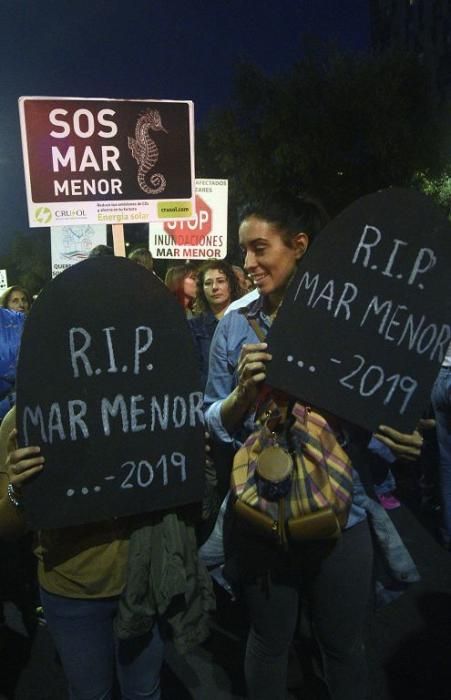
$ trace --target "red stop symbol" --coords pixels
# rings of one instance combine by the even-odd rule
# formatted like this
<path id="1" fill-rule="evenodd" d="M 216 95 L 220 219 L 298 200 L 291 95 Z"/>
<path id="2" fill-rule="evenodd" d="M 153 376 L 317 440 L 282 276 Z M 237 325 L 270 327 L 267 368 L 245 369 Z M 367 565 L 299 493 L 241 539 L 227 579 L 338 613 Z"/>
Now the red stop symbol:
<path id="1" fill-rule="evenodd" d="M 166 221 L 164 224 L 164 231 L 172 237 L 177 245 L 198 245 L 211 232 L 212 226 L 212 211 L 210 207 L 200 196 L 195 195 L 196 213 L 195 218 L 181 221 Z"/>

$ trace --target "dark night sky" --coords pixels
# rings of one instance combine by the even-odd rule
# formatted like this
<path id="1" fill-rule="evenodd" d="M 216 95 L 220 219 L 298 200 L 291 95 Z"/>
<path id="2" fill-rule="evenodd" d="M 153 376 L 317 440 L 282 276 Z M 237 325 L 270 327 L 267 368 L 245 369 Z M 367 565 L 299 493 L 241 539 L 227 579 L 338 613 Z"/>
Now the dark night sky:
<path id="1" fill-rule="evenodd" d="M 239 0 L 108 0 L 0 0 L 2 22 L 0 48 L 1 83 L 0 138 L 0 212 L 1 220 L 0 253 L 8 252 L 13 232 L 28 230 L 17 103 L 20 95 L 74 96 L 85 97 L 193 99 L 197 123 L 205 118 L 211 108 L 225 105 L 230 96 L 235 65 L 239 59 L 253 62 L 267 73 L 281 73 L 302 56 L 304 34 L 335 40 L 344 48 L 363 51 L 368 45 L 368 4 L 366 0 Z"/>

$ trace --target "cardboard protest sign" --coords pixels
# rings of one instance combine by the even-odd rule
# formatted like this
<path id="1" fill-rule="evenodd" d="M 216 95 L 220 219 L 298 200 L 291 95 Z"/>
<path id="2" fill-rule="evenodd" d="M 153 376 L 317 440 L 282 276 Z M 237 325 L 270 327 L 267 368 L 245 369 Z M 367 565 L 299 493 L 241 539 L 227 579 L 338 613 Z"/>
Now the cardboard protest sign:
<path id="1" fill-rule="evenodd" d="M 451 338 L 451 276 L 449 272 L 451 257 L 451 224 L 429 198 L 416 192 L 402 189 L 390 189 L 364 197 L 349 207 L 325 228 L 301 262 L 269 334 L 268 341 L 273 358 L 269 366 L 268 383 L 314 405 L 371 430 L 383 423 L 404 431 L 413 430 L 424 409 L 428 407 L 431 388 Z"/>
<path id="2" fill-rule="evenodd" d="M 24 491 L 24 504 L 31 526 L 40 528 L 58 527 L 105 519 L 110 517 L 164 509 L 202 500 L 204 464 L 202 394 L 191 336 L 183 311 L 174 298 L 156 276 L 129 260 L 107 256 L 87 260 L 75 265 L 59 275 L 44 289 L 33 306 L 25 327 L 19 360 L 17 388 L 17 422 L 20 446 L 40 445 L 46 461 L 44 470 Z"/>
<path id="3" fill-rule="evenodd" d="M 204 260 L 225 258 L 227 254 L 228 190 L 228 181 L 213 179 L 195 179 L 195 206 L 196 212 L 194 218 L 190 220 L 176 220 L 149 224 L 149 249 L 154 258 L 187 260 L 192 259 Z"/>
<path id="4" fill-rule="evenodd" d="M 191 101 L 119 100 L 88 98 L 21 97 L 19 104 L 29 220 L 30 227 L 79 224 L 124 224 L 193 217 L 194 209 L 194 140 L 193 105 Z"/>
<path id="5" fill-rule="evenodd" d="M 93 248 L 99 245 L 105 245 L 107 241 L 107 233 L 105 225 L 99 225 L 95 226 L 87 225 L 82 226 L 55 226 L 50 228 L 51 238 L 51 249 L 52 277 L 54 277 L 72 265 L 86 259 Z"/>

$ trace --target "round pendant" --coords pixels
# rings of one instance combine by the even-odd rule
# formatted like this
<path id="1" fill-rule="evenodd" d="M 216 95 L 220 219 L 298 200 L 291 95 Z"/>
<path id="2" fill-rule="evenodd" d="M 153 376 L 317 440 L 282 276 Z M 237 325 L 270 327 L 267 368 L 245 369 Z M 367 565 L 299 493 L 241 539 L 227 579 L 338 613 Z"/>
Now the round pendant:
<path id="1" fill-rule="evenodd" d="M 284 480 L 290 476 L 293 466 L 291 455 L 284 449 L 277 445 L 273 445 L 264 448 L 257 459 L 257 463 L 256 470 L 259 476 L 264 479 L 271 482 L 279 482 Z"/>

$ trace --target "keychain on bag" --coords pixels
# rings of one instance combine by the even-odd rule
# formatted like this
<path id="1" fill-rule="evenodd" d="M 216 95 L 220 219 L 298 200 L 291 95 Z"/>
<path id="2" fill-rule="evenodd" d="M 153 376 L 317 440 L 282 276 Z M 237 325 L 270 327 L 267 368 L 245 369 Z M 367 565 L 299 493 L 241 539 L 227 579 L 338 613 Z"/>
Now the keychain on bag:
<path id="1" fill-rule="evenodd" d="M 352 499 L 352 472 L 350 460 L 338 442 L 336 432 L 323 416 L 312 409 L 277 392 L 265 391 L 265 398 L 259 407 L 257 420 L 259 427 L 249 437 L 235 455 L 231 477 L 231 490 L 235 497 L 235 511 L 256 530 L 282 546 L 287 547 L 289 540 L 300 541 L 338 538 L 346 522 Z M 254 319 L 248 319 L 260 340 L 264 340 L 263 332 Z"/>

